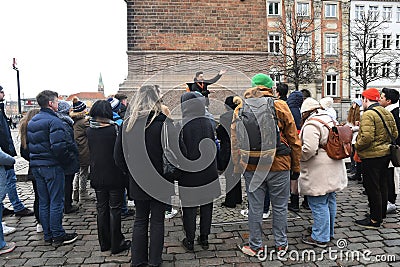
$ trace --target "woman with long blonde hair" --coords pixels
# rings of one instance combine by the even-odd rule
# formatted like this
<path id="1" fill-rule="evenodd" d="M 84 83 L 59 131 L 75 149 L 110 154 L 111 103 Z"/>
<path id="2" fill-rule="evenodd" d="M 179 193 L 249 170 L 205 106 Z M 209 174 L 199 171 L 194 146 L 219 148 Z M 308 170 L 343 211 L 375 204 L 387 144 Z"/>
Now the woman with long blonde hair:
<path id="1" fill-rule="evenodd" d="M 353 99 L 350 107 L 348 113 L 347 120 L 346 124 L 350 126 L 353 132 L 352 142 L 353 150 L 353 154 L 351 157 L 351 165 L 350 170 L 352 174 L 352 175 L 347 178 L 350 180 L 356 180 L 361 181 L 361 164 L 356 162 L 354 159 L 354 144 L 355 144 L 359 129 L 359 124 L 361 116 L 361 110 L 362 104 L 361 99 Z"/>
<path id="2" fill-rule="evenodd" d="M 28 124 L 33 117 L 37 114 L 39 113 L 40 109 L 30 109 L 26 114 L 21 120 L 20 123 L 19 132 L 21 144 L 20 147 L 20 153 L 23 158 L 28 161 L 30 161 L 29 155 L 29 151 L 27 143 L 27 128 Z M 32 181 L 32 184 L 34 192 L 35 197 L 34 200 L 34 205 L 33 207 L 34 213 L 37 223 L 36 229 L 38 233 L 42 232 L 43 230 L 40 222 L 39 215 L 39 197 L 38 195 L 36 181 L 29 167 L 28 174 L 28 180 Z"/>

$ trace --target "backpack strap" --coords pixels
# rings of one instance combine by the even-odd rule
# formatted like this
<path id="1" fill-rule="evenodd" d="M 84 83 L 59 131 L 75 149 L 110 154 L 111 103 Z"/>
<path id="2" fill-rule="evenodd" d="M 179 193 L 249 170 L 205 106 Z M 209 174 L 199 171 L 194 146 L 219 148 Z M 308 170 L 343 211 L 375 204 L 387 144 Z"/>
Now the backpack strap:
<path id="1" fill-rule="evenodd" d="M 321 123 L 326 127 L 329 129 L 327 130 L 331 130 L 331 126 L 330 128 L 329 125 L 324 121 L 320 119 L 313 117 L 314 118 L 310 118 L 309 120 L 313 120 L 317 121 Z M 336 125 L 335 120 L 334 122 L 332 119 L 332 121 L 334 125 L 335 128 Z"/>
<path id="2" fill-rule="evenodd" d="M 382 121 L 385 128 L 393 144 L 396 144 L 396 140 L 389 130 L 389 129 L 384 120 L 380 112 L 377 110 L 373 108 L 371 110 L 375 111 L 379 116 Z"/>

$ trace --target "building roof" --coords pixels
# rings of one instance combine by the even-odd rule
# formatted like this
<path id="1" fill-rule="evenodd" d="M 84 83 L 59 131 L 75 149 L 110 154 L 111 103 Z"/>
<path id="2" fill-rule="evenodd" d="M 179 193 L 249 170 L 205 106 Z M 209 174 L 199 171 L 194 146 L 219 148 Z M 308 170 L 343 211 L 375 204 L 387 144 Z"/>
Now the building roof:
<path id="1" fill-rule="evenodd" d="M 104 93 L 100 92 L 79 92 L 81 93 L 72 94 L 65 100 L 68 101 L 72 101 L 72 100 L 75 96 L 79 98 L 80 99 L 85 99 L 83 100 L 90 99 L 105 99 Z"/>

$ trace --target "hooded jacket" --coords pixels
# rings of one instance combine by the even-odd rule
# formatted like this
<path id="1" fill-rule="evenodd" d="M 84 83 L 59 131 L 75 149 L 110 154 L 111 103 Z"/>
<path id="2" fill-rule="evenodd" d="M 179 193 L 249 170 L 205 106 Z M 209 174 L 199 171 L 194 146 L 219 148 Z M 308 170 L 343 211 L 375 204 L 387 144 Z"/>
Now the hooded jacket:
<path id="1" fill-rule="evenodd" d="M 300 109 L 303 102 L 303 96 L 301 92 L 299 91 L 295 91 L 291 93 L 286 101 L 292 114 L 295 121 L 297 130 L 300 130 L 301 128 L 301 116 Z"/>
<path id="2" fill-rule="evenodd" d="M 73 126 L 74 132 L 74 137 L 76 142 L 78 146 L 79 156 L 79 161 L 80 167 L 84 168 L 89 166 L 90 162 L 90 155 L 87 137 L 86 132 L 86 130 L 89 126 L 89 122 L 87 117 L 86 116 L 86 111 L 78 112 L 71 111 L 69 115 L 71 115 L 70 116 L 74 122 Z"/>
<path id="3" fill-rule="evenodd" d="M 294 172 L 300 172 L 300 167 L 299 163 L 301 154 L 301 143 L 297 131 L 295 122 L 286 102 L 282 100 L 275 100 L 274 103 L 278 120 L 278 125 L 281 135 L 281 140 L 287 143 L 291 149 L 290 155 L 275 155 L 275 157 L 270 170 L 274 172 L 279 171 L 291 170 Z M 247 171 L 262 170 L 268 170 L 267 166 L 246 164 L 240 157 L 239 146 L 236 133 L 236 122 L 238 118 L 238 112 L 242 105 L 240 98 L 236 97 L 235 100 L 239 104 L 234 113 L 233 122 L 231 126 L 232 155 L 235 173 L 241 173 L 243 168 Z M 264 86 L 256 86 L 245 91 L 244 96 L 245 99 L 250 98 L 269 97 L 273 97 L 272 89 L 270 89 Z"/>

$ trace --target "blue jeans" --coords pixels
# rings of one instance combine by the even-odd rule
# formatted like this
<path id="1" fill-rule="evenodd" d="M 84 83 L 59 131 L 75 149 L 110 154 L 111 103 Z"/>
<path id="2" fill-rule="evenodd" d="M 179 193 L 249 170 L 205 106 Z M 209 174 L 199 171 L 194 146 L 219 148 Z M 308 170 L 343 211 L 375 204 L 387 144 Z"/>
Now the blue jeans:
<path id="1" fill-rule="evenodd" d="M 7 189 L 6 184 L 7 186 L 8 175 L 6 175 L 6 172 L 5 172 L 3 167 L 0 167 L 0 176 L 0 249 L 7 245 L 6 244 L 5 240 L 4 242 L 3 228 L 1 223 L 2 221 L 3 200 L 4 200 L 7 193 Z"/>
<path id="2" fill-rule="evenodd" d="M 311 209 L 314 222 L 312 228 L 312 233 L 311 237 L 315 240 L 321 242 L 329 242 L 330 238 L 334 238 L 334 225 L 336 213 L 336 192 L 332 192 L 322 196 L 308 196 L 308 202 Z"/>
<path id="3" fill-rule="evenodd" d="M 14 168 L 11 169 L 7 170 L 6 169 L 7 179 L 7 194 L 9 199 L 12 204 L 15 213 L 23 210 L 25 209 L 25 207 L 19 198 L 17 193 L 16 184 L 17 180 Z"/>
<path id="4" fill-rule="evenodd" d="M 37 189 L 39 197 L 39 211 L 40 221 L 42 225 L 44 234 L 44 239 L 48 240 L 61 237 L 65 235 L 65 231 L 62 225 L 64 202 L 64 190 L 65 178 L 63 169 L 59 166 L 52 166 L 50 167 L 33 167 L 32 171 L 37 183 Z"/>
<path id="5" fill-rule="evenodd" d="M 287 245 L 287 237 L 286 233 L 287 227 L 287 206 L 290 193 L 290 171 L 284 171 L 276 172 L 258 171 L 254 172 L 246 171 L 244 174 L 249 207 L 248 220 L 250 236 L 249 237 L 249 241 L 250 247 L 254 250 L 259 250 L 262 246 L 262 217 L 264 209 L 264 204 L 267 192 L 269 192 L 272 208 L 273 217 L 272 228 L 276 246 L 282 246 Z"/>

